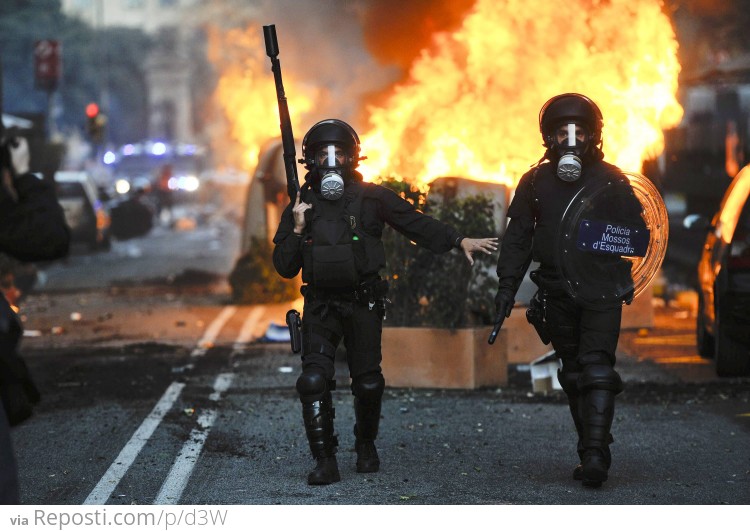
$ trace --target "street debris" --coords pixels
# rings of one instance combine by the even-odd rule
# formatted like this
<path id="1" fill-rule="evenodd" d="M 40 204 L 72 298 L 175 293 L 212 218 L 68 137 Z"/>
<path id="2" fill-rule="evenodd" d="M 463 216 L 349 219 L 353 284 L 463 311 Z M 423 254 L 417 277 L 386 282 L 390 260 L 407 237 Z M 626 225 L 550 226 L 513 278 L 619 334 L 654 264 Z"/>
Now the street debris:
<path id="1" fill-rule="evenodd" d="M 268 327 L 262 339 L 263 342 L 290 342 L 290 335 L 288 327 L 285 325 L 278 324 L 274 322 L 270 322 Z"/>

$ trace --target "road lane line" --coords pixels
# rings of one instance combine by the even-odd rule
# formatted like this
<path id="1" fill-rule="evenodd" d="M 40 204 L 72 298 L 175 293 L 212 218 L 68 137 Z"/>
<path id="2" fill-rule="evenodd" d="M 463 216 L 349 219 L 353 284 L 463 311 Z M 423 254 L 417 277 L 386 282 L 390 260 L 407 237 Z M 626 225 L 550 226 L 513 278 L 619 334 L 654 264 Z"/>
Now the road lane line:
<path id="1" fill-rule="evenodd" d="M 217 376 L 213 387 L 215 391 L 209 395 L 209 399 L 213 401 L 218 401 L 220 398 L 222 393 L 228 390 L 232 382 L 234 377 L 234 373 L 222 373 Z"/>
<path id="2" fill-rule="evenodd" d="M 83 504 L 104 504 L 122 479 L 160 423 L 163 418 L 175 402 L 185 385 L 184 383 L 173 382 L 167 389 L 151 412 L 136 431 L 94 489 L 85 500 Z M 229 306 L 224 308 L 209 326 L 191 356 L 202 356 L 213 343 L 221 330 L 226 323 L 237 310 L 237 306 Z M 223 385 L 219 383 L 219 378 L 216 384 Z"/>
<path id="3" fill-rule="evenodd" d="M 219 333 L 228 320 L 232 317 L 237 310 L 237 307 L 232 305 L 224 308 L 209 326 L 195 349 L 191 352 L 191 357 L 197 357 L 205 355 L 208 349 L 212 347 Z"/>
<path id="4" fill-rule="evenodd" d="M 198 422 L 199 427 L 192 430 L 187 440 L 175 460 L 170 471 L 153 503 L 157 505 L 177 504 L 188 483 L 206 440 L 217 417 L 217 412 L 213 410 L 207 410 L 199 416 Z M 235 374 L 229 373 L 218 374 L 213 387 L 215 391 L 208 397 L 213 401 L 218 401 L 223 393 L 231 386 Z"/>
<path id="5" fill-rule="evenodd" d="M 237 338 L 234 343 L 233 348 L 234 351 L 242 350 L 245 346 L 253 337 L 254 330 L 265 311 L 265 306 L 255 306 L 249 313 L 243 325 Z"/>
<path id="6" fill-rule="evenodd" d="M 101 479 L 83 503 L 85 505 L 100 505 L 106 502 L 159 424 L 180 394 L 186 384 L 173 382 L 167 389 L 148 416 L 144 420 Z"/>

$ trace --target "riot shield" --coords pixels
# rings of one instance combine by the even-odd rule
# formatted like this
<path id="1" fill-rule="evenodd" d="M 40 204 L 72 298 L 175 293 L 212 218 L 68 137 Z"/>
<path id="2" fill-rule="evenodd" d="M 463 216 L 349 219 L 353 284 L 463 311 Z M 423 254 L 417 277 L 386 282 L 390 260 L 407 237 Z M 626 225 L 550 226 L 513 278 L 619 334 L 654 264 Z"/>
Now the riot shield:
<path id="1" fill-rule="evenodd" d="M 649 179 L 637 173 L 623 172 L 623 175 L 613 175 L 585 185 L 576 195 L 567 207 L 561 223 L 555 254 L 558 268 L 567 291 L 579 303 L 590 308 L 607 308 L 630 302 L 647 287 L 659 269 L 665 256 L 668 237 L 668 219 L 665 205 L 658 191 Z"/>

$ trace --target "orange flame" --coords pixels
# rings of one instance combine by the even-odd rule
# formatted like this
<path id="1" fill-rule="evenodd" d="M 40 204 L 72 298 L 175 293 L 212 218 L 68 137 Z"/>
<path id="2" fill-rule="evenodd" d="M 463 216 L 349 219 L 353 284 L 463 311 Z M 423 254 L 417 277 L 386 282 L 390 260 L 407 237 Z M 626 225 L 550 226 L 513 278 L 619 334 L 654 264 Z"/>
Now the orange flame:
<path id="1" fill-rule="evenodd" d="M 604 149 L 607 159 L 626 170 L 640 171 L 643 160 L 658 155 L 664 148 L 662 129 L 677 125 L 683 112 L 675 97 L 679 69 L 676 38 L 669 19 L 655 0 L 570 0 L 564 3 L 521 0 L 478 0 L 456 32 L 435 34 L 432 48 L 424 51 L 411 67 L 409 80 L 399 85 L 381 107 L 369 109 L 370 130 L 362 136 L 362 153 L 369 158 L 360 167 L 367 180 L 386 174 L 404 178 L 423 187 L 439 176 L 456 176 L 513 184 L 543 153 L 538 126 L 538 111 L 551 96 L 566 92 L 580 92 L 594 99 L 604 114 Z"/>
<path id="2" fill-rule="evenodd" d="M 280 136 L 278 102 L 269 58 L 264 53 L 265 48 L 258 26 L 254 24 L 245 29 L 222 30 L 210 27 L 208 34 L 208 59 L 220 73 L 216 89 L 213 96 L 216 103 L 223 112 L 229 124 L 229 136 L 241 147 L 242 153 L 233 155 L 228 153 L 230 144 L 219 136 L 216 140 L 216 151 L 238 167 L 248 170 L 255 167 L 261 147 L 267 140 Z M 300 130 L 299 118 L 310 110 L 316 97 L 315 92 L 309 86 L 297 84 L 292 73 L 284 70 L 285 92 L 294 94 L 294 102 L 289 107 L 293 130 Z"/>

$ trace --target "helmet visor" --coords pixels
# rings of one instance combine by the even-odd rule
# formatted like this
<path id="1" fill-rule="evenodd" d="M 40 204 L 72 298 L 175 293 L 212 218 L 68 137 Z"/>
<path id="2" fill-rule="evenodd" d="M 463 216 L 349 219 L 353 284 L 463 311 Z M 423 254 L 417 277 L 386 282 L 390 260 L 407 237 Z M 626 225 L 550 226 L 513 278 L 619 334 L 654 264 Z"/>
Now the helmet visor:
<path id="1" fill-rule="evenodd" d="M 346 165 L 349 158 L 344 148 L 339 144 L 329 143 L 319 145 L 315 151 L 315 163 L 318 168 L 340 168 Z"/>
<path id="2" fill-rule="evenodd" d="M 571 150 L 577 148 L 584 149 L 589 139 L 589 133 L 587 128 L 583 125 L 572 122 L 559 124 L 555 129 L 553 135 L 553 140 L 555 145 L 560 148 Z"/>

